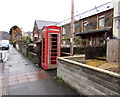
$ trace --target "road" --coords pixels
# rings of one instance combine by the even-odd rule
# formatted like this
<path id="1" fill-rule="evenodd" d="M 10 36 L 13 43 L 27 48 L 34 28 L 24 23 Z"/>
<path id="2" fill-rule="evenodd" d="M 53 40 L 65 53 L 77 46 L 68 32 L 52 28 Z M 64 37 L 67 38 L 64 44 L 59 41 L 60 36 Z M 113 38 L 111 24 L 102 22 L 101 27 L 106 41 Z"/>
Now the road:
<path id="1" fill-rule="evenodd" d="M 3 82 L 4 76 L 3 78 L 4 73 L 3 75 L 4 70 L 3 72 L 4 66 L 4 62 L 7 61 L 8 56 L 9 54 L 9 50 L 0 50 L 0 60 L 1 58 L 0 63 L 0 97 L 2 94 Z"/>

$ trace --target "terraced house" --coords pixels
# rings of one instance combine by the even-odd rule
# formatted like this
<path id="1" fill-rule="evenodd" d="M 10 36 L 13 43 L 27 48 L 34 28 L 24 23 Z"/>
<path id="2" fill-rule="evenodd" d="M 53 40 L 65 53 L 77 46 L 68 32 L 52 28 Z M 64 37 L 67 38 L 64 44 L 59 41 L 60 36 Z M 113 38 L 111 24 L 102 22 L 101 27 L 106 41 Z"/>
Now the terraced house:
<path id="1" fill-rule="evenodd" d="M 106 43 L 106 41 L 108 37 L 111 38 L 113 37 L 112 31 L 113 19 L 113 10 L 114 12 L 113 6 L 113 2 L 109 2 L 107 3 L 102 5 L 94 8 L 92 9 L 77 15 L 74 17 L 75 21 L 74 23 L 75 27 L 74 37 L 75 43 L 74 43 L 75 45 L 74 46 L 78 45 L 82 47 L 94 46 L 95 47 L 103 45 L 107 44 Z M 70 19 L 68 19 L 60 23 L 61 26 L 63 30 L 63 46 L 67 45 L 68 43 L 69 45 L 70 33 Z"/>

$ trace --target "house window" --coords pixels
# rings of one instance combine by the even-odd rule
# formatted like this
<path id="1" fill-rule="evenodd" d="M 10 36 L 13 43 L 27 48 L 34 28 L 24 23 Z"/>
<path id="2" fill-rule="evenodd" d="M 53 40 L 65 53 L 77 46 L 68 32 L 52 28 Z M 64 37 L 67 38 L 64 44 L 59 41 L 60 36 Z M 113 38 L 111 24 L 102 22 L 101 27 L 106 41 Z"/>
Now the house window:
<path id="1" fill-rule="evenodd" d="M 105 15 L 101 15 L 100 17 L 99 15 L 99 28 L 101 28 L 105 27 Z"/>
<path id="2" fill-rule="evenodd" d="M 84 25 L 83 30 L 86 31 L 87 30 L 88 22 L 86 19 L 83 23 L 83 27 Z"/>

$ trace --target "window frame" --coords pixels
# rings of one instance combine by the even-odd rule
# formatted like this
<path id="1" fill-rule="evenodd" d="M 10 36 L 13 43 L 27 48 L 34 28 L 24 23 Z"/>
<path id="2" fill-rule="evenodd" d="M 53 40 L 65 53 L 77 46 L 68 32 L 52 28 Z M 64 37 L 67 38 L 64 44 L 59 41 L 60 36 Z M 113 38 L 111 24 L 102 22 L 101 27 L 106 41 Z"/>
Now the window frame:
<path id="1" fill-rule="evenodd" d="M 89 21 L 85 20 L 83 22 L 83 31 L 87 31 L 86 27 L 88 26 L 88 22 Z"/>
<path id="2" fill-rule="evenodd" d="M 104 28 L 105 26 L 105 14 L 101 14 L 103 15 L 99 15 L 98 20 L 98 28 Z"/>

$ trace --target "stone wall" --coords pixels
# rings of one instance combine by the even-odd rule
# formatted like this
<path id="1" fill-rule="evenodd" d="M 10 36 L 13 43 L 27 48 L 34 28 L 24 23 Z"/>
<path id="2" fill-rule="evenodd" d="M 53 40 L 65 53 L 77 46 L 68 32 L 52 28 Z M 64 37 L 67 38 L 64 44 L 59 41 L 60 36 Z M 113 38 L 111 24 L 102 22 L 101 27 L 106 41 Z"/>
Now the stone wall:
<path id="1" fill-rule="evenodd" d="M 104 70 L 90 66 L 77 62 L 64 58 L 60 57 L 59 59 L 58 57 L 58 62 L 57 75 L 60 79 L 61 78 L 73 88 L 77 90 L 78 92 L 79 93 L 85 95 L 112 95 L 116 95 L 120 94 L 120 87 L 119 89 L 120 83 L 120 75 L 116 73 L 111 72 L 106 70 Z"/>
<path id="2" fill-rule="evenodd" d="M 36 54 L 31 52 L 29 52 L 28 55 L 28 57 L 33 63 L 38 64 L 39 64 L 39 60 Z"/>
<path id="3" fill-rule="evenodd" d="M 35 52 L 37 52 L 35 48 L 34 50 L 34 45 L 36 45 L 31 43 L 31 44 L 24 43 L 20 43 L 18 44 L 16 49 L 21 52 L 24 56 L 28 57 L 33 63 L 41 65 L 40 64 L 40 56 L 37 55 L 39 54 Z"/>
<path id="4" fill-rule="evenodd" d="M 35 51 L 34 51 L 39 61 L 38 65 L 39 64 L 41 64 L 41 53 L 42 49 L 42 45 L 39 41 L 39 43 L 36 43 L 36 46 Z"/>
<path id="5" fill-rule="evenodd" d="M 28 44 L 24 43 L 16 43 L 16 44 L 15 48 L 22 53 L 27 56 L 27 52 Z"/>
<path id="6" fill-rule="evenodd" d="M 21 51 L 26 57 L 27 55 L 27 48 L 28 48 L 27 44 L 23 44 L 21 45 L 22 47 L 22 51 Z"/>
<path id="7" fill-rule="evenodd" d="M 107 61 L 110 62 L 118 62 L 116 63 L 120 64 L 120 39 L 109 39 L 111 40 L 107 41 Z"/>
<path id="8" fill-rule="evenodd" d="M 28 44 L 28 49 L 27 50 L 28 52 L 32 52 L 35 53 L 34 48 L 34 44 L 30 43 L 32 44 Z"/>

